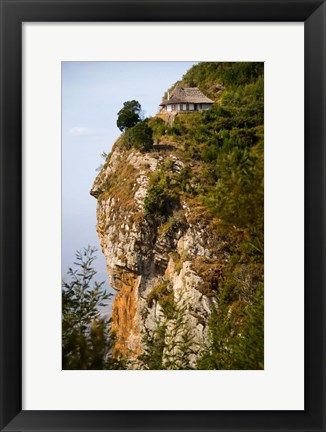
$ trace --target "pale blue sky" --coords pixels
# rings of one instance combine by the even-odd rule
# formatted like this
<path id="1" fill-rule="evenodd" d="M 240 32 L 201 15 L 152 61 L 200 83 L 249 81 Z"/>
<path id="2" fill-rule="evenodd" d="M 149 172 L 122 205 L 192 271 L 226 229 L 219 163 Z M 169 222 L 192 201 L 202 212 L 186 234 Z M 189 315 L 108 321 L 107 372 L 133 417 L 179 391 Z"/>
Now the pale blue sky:
<path id="1" fill-rule="evenodd" d="M 135 99 L 139 101 L 146 116 L 153 116 L 158 112 L 159 104 L 165 91 L 187 71 L 196 62 L 62 62 L 62 270 L 64 278 L 68 267 L 73 264 L 75 251 L 89 244 L 98 247 L 96 266 L 98 273 L 97 280 L 108 282 L 105 266 L 105 260 L 100 248 L 96 230 L 96 199 L 90 196 L 89 191 L 97 174 L 96 169 L 103 161 L 100 156 L 104 150 L 107 154 L 111 149 L 113 144 L 120 134 L 119 130 L 116 125 L 117 113 L 123 106 L 123 102 Z"/>

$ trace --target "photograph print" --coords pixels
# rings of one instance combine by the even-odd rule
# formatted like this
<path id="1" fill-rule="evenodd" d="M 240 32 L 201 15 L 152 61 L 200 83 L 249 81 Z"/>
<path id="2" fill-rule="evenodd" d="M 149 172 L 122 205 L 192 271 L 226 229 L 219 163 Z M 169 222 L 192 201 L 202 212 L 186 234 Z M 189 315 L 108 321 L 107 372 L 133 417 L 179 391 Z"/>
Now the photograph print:
<path id="1" fill-rule="evenodd" d="M 264 370 L 264 62 L 71 62 L 62 63 L 62 370 Z"/>

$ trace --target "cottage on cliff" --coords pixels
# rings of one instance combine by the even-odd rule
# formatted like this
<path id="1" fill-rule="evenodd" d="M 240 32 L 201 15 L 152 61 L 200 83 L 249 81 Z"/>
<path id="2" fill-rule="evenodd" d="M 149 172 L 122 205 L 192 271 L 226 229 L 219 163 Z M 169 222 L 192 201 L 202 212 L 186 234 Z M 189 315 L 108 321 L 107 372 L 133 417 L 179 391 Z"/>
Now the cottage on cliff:
<path id="1" fill-rule="evenodd" d="M 197 87 L 189 88 L 178 86 L 176 86 L 170 96 L 169 91 L 167 99 L 163 99 L 161 105 L 161 113 L 166 113 L 184 112 L 206 110 L 210 108 L 214 102 L 202 93 Z"/>

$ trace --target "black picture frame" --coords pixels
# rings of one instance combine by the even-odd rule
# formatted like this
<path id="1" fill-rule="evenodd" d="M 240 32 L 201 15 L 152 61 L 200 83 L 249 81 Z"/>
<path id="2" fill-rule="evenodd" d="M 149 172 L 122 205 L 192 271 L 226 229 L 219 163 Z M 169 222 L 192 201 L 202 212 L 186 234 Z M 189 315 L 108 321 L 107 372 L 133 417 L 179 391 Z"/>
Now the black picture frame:
<path id="1" fill-rule="evenodd" d="M 0 431 L 171 431 L 326 431 L 326 368 L 325 269 L 325 62 L 326 58 L 325 41 L 325 2 L 318 0 L 202 0 L 167 1 L 53 0 L 0 0 L 1 26 L 1 175 L 1 246 L 0 250 L 1 276 L 1 289 L 0 380 L 1 386 Z M 232 22 L 304 22 L 305 32 L 305 248 L 305 411 L 22 411 L 22 60 L 22 22 L 95 22 L 99 21 L 138 21 L 159 22 L 163 21 Z"/>

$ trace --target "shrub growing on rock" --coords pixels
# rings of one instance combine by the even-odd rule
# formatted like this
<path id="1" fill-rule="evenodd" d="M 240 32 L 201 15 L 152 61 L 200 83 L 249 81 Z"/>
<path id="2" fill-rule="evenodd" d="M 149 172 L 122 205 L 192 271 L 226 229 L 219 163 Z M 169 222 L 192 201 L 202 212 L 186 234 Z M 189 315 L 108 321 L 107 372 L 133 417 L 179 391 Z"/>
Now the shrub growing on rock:
<path id="1" fill-rule="evenodd" d="M 145 152 L 150 151 L 153 147 L 153 143 L 152 130 L 148 125 L 146 121 L 139 123 L 130 130 L 130 139 L 135 149 L 142 151 L 140 152 Z"/>
<path id="2" fill-rule="evenodd" d="M 142 121 L 144 122 L 139 123 L 133 127 L 126 130 L 123 136 L 123 147 L 128 150 L 132 147 L 142 152 L 147 152 L 153 149 L 153 141 L 152 130 L 149 126 L 147 121 Z"/>
<path id="3" fill-rule="evenodd" d="M 178 206 L 179 200 L 178 192 L 175 188 L 173 175 L 169 175 L 163 171 L 158 171 L 152 175 L 144 202 L 144 211 L 145 217 L 152 219 L 159 223 L 165 222 L 172 213 L 174 209 Z"/>

